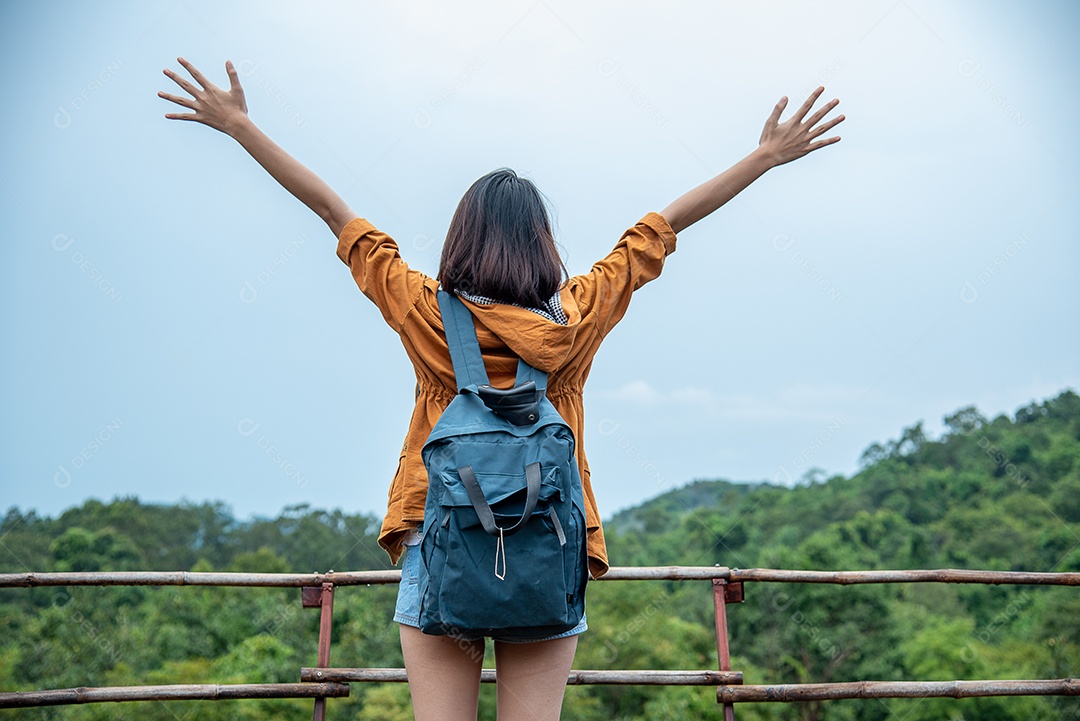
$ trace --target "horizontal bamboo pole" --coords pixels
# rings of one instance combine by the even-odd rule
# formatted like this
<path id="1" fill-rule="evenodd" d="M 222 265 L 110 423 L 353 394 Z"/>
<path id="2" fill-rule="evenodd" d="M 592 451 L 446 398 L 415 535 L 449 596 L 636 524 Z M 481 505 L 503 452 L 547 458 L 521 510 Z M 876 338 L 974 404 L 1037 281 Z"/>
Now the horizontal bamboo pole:
<path id="1" fill-rule="evenodd" d="M 612 567 L 600 580 L 705 580 L 718 578 L 730 581 L 835 584 L 917 583 L 921 582 L 1080 586 L 1080 573 L 1052 573 L 943 569 L 919 570 L 827 571 L 767 569 L 732 569 L 720 566 L 689 567 L 681 566 L 656 566 L 652 567 Z M 288 587 L 319 586 L 324 582 L 339 586 L 397 584 L 402 574 L 399 570 L 376 571 L 332 572 L 321 574 L 189 572 L 185 571 L 159 572 L 135 571 L 122 572 L 22 573 L 0 574 L 0 587 L 77 586 L 199 586 Z"/>
<path id="2" fill-rule="evenodd" d="M 116 687 L 82 687 L 66 689 L 0 693 L 0 708 L 30 707 L 107 702 L 159 701 L 172 700 L 220 700 L 286 698 L 348 697 L 350 688 L 347 684 L 329 682 L 323 683 L 239 684 L 234 685 L 198 684 Z"/>
<path id="3" fill-rule="evenodd" d="M 399 569 L 378 571 L 336 572 L 322 574 L 196 572 L 180 571 L 156 572 L 147 571 L 44 573 L 18 573 L 0 574 L 0 587 L 68 586 L 83 585 L 110 586 L 226 586 L 249 587 L 288 587 L 321 586 L 325 581 L 337 585 L 397 584 L 402 574 Z"/>
<path id="4" fill-rule="evenodd" d="M 603 576 L 596 580 L 606 581 L 611 580 L 706 580 L 717 578 L 728 578 L 731 572 L 729 568 L 722 566 L 656 566 L 624 567 L 612 566 Z"/>
<path id="5" fill-rule="evenodd" d="M 1075 586 L 1080 585 L 1080 573 L 1058 573 L 968 570 L 958 569 L 842 571 L 785 570 L 773 569 L 731 569 L 728 578 L 731 582 L 743 581 L 833 584 L 843 585 L 885 583 L 972 583 L 977 584 L 1060 585 Z"/>
<path id="6" fill-rule="evenodd" d="M 965 680 L 942 682 L 895 682 L 867 681 L 839 683 L 721 686 L 717 692 L 718 703 L 757 702 L 794 702 L 851 699 L 894 698 L 923 698 L 938 697 L 961 698 L 995 696 L 1061 695 L 1066 696 L 1080 695 L 1080 680 L 1071 678 L 1048 680 Z"/>
<path id="7" fill-rule="evenodd" d="M 1080 586 L 1080 573 L 1054 573 L 949 569 L 905 570 L 831 571 L 769 569 L 741 569 L 718 566 L 708 567 L 659 566 L 655 567 L 611 567 L 608 572 L 598 580 L 700 580 L 719 578 L 734 582 L 773 582 L 847 585 L 889 583 L 957 583 Z"/>
<path id="8" fill-rule="evenodd" d="M 571 670 L 568 679 L 568 685 L 665 685 L 714 686 L 722 684 L 742 684 L 742 672 L 725 672 L 709 670 L 699 671 L 633 670 Z M 301 669 L 301 680 L 307 682 L 408 682 L 405 668 L 328 668 L 306 667 Z M 481 683 L 494 683 L 496 679 L 496 669 L 484 669 L 481 673 Z"/>

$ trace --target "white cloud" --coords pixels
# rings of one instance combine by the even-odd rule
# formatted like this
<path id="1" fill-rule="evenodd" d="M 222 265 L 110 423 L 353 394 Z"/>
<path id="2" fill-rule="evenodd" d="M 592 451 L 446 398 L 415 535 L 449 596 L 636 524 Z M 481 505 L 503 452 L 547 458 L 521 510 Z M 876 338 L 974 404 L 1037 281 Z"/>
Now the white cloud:
<path id="1" fill-rule="evenodd" d="M 603 391 L 598 394 L 600 397 L 619 401 L 623 401 L 641 405 L 654 405 L 665 401 L 664 396 L 646 381 L 638 379 L 630 382 L 612 391 Z"/>
<path id="2" fill-rule="evenodd" d="M 690 385 L 659 389 L 643 379 L 636 379 L 616 388 L 596 393 L 599 398 L 641 407 L 666 407 L 693 409 L 714 418 L 760 422 L 793 421 L 825 422 L 835 418 L 845 409 L 855 408 L 869 401 L 879 402 L 880 394 L 871 390 L 827 384 L 818 386 L 802 384 L 778 388 L 767 396 L 738 393 L 719 394 L 708 388 Z"/>

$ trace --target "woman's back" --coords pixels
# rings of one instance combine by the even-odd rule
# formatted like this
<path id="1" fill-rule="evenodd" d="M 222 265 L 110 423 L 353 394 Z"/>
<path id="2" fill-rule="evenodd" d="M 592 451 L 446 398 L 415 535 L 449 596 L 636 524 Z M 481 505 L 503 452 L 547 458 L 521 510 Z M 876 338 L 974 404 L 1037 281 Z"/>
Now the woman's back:
<path id="1" fill-rule="evenodd" d="M 549 374 L 548 397 L 579 439 L 585 437 L 582 391 L 601 341 L 626 312 L 632 292 L 660 274 L 665 257 L 675 250 L 676 238 L 663 216 L 651 212 L 623 234 L 612 251 L 587 273 L 569 278 L 558 293 L 559 305 L 567 323 L 561 324 L 532 310 L 503 303 L 485 304 L 464 300 L 475 318 L 478 338 L 492 386 L 507 387 L 513 384 L 519 356 L 533 367 Z M 402 552 L 402 539 L 422 520 L 428 477 L 419 453 L 432 427 L 457 391 L 437 298 L 438 281 L 410 268 L 400 257 L 396 243 L 366 220 L 356 219 L 343 228 L 336 253 L 349 267 L 360 290 L 378 306 L 386 322 L 397 331 L 414 366 L 417 379 L 416 405 L 391 488 L 380 541 L 395 563 Z M 577 445 L 577 459 L 584 486 L 591 572 L 596 577 L 607 570 L 607 554 L 583 443 Z"/>

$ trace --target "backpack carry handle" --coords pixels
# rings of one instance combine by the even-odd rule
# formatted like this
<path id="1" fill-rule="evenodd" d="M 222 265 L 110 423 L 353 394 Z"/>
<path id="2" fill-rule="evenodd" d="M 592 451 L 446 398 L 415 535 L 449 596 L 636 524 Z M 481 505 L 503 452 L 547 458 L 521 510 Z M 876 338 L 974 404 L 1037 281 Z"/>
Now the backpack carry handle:
<path id="1" fill-rule="evenodd" d="M 512 526 L 508 528 L 501 528 L 496 525 L 493 513 L 485 497 L 471 466 L 463 466 L 457 470 L 474 509 L 485 532 L 497 538 L 515 533 L 529 520 L 537 504 L 541 483 L 541 468 L 539 463 L 532 463 L 525 467 L 527 492 L 524 510 L 520 519 Z"/>
<path id="2" fill-rule="evenodd" d="M 488 385 L 481 385 L 477 387 L 477 394 L 487 407 L 501 417 L 515 425 L 522 426 L 531 425 L 539 420 L 540 414 L 539 404 L 543 393 L 537 389 L 534 381 L 530 380 L 506 390 L 494 388 Z"/>

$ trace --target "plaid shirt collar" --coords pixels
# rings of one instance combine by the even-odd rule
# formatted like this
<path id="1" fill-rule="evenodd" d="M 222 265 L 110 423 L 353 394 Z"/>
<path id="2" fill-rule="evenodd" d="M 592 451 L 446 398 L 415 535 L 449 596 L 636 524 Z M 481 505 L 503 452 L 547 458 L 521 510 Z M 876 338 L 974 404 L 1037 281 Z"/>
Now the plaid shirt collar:
<path id="1" fill-rule="evenodd" d="M 568 319 L 561 305 L 560 295 L 557 291 L 541 308 L 527 307 L 512 303 L 503 303 L 516 307 L 523 308 L 561 325 L 568 325 Z M 475 295 L 458 290 L 456 294 L 465 299 L 481 305 L 492 305 L 501 302 L 485 296 Z"/>

